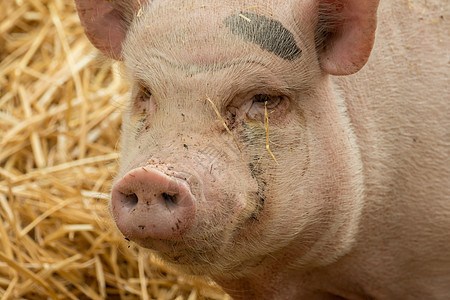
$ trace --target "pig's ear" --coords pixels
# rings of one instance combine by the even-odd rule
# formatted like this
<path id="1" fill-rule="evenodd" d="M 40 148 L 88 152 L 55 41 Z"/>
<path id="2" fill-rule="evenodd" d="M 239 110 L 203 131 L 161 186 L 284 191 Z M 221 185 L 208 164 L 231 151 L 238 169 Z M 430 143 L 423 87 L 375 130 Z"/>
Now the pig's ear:
<path id="1" fill-rule="evenodd" d="M 122 45 L 126 35 L 128 27 L 134 17 L 142 7 L 140 5 L 146 1 L 142 0 L 116 0 L 112 1 L 106 0 L 75 0 L 78 13 L 82 25 L 88 38 L 95 47 L 111 58 L 121 60 Z"/>
<path id="2" fill-rule="evenodd" d="M 357 72 L 366 64 L 373 46 L 377 22 L 377 10 L 379 0 L 319 0 L 319 19 L 316 34 L 316 45 L 319 52 L 320 62 L 322 69 L 326 72 L 333 75 L 349 75 Z"/>

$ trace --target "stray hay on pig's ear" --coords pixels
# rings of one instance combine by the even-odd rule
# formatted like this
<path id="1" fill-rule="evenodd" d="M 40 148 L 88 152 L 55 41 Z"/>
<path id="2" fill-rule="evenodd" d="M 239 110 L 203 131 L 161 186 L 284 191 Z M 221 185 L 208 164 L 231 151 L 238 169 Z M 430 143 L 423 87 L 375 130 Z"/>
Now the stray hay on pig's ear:
<path id="1" fill-rule="evenodd" d="M 106 55 L 117 60 L 122 60 L 122 45 L 125 39 L 129 26 L 135 17 L 142 13 L 143 7 L 148 0 L 116 0 L 112 1 L 98 0 L 75 0 L 78 13 L 82 25 L 83 25 L 86 35 L 93 45 Z"/>

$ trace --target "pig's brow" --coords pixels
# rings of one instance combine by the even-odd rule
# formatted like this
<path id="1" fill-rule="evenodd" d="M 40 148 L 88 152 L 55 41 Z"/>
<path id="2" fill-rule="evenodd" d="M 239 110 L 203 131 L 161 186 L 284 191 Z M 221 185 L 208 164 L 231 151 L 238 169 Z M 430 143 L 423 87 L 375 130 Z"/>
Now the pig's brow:
<path id="1" fill-rule="evenodd" d="M 238 65 L 245 64 L 257 64 L 262 66 L 268 69 L 268 66 L 262 62 L 258 60 L 250 59 L 236 59 L 232 61 L 224 63 L 220 63 L 216 62 L 210 65 L 183 64 L 180 64 L 162 55 L 155 54 L 150 57 L 155 59 L 163 61 L 172 67 L 186 72 L 190 74 L 197 74 L 205 72 L 216 72 L 228 68 Z"/>

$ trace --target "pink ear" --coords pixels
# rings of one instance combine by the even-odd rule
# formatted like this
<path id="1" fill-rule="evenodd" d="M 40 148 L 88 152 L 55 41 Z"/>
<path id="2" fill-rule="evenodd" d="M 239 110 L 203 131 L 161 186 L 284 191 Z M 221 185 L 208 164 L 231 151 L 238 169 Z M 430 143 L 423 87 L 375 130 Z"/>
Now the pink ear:
<path id="1" fill-rule="evenodd" d="M 379 0 L 319 0 L 319 21 L 317 33 L 317 41 L 321 66 L 324 71 L 332 75 L 349 75 L 357 72 L 366 64 L 373 46 L 377 22 L 377 11 Z"/>
<path id="2" fill-rule="evenodd" d="M 102 0 L 75 0 L 78 13 L 86 34 L 93 45 L 107 55 L 114 59 L 121 60 L 122 44 L 125 38 L 128 26 L 134 16 L 134 12 L 137 12 L 141 3 L 146 2 L 137 0 L 125 1 L 118 0 L 114 1 Z"/>

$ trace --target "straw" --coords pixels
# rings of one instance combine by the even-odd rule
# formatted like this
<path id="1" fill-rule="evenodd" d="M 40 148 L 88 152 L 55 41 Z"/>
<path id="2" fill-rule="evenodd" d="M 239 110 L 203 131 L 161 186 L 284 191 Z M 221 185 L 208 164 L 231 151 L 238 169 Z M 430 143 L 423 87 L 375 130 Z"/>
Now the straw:
<path id="1" fill-rule="evenodd" d="M 265 108 L 265 115 L 264 120 L 266 132 L 266 149 L 269 153 L 277 165 L 277 166 L 279 165 L 278 162 L 275 157 L 270 148 L 269 128 L 269 121 L 267 109 L 267 101 L 265 101 L 264 106 L 265 104 L 264 110 Z"/>

